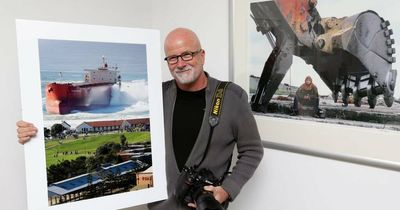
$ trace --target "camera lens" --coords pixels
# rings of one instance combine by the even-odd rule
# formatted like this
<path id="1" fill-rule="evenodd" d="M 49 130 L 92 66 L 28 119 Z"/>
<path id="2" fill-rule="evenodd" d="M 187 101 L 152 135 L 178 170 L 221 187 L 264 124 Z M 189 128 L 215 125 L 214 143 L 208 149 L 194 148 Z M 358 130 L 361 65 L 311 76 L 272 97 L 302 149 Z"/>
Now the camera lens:
<path id="1" fill-rule="evenodd" d="M 224 210 L 224 209 L 221 205 L 214 197 L 211 192 L 203 191 L 198 197 L 196 200 L 197 209 L 195 210 Z"/>

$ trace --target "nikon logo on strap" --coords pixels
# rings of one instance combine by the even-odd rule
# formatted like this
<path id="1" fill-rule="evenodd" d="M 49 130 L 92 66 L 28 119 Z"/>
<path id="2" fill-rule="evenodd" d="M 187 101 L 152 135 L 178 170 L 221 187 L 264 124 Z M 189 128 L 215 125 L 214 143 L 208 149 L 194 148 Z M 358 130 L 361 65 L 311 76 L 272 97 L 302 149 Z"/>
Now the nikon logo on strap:
<path id="1" fill-rule="evenodd" d="M 211 127 L 215 127 L 218 124 L 220 115 L 221 115 L 221 111 L 226 87 L 231 83 L 229 82 L 219 82 L 217 88 L 213 97 L 213 102 L 210 115 L 209 122 L 211 126 Z"/>
<path id="2" fill-rule="evenodd" d="M 218 116 L 220 111 L 220 109 L 224 92 L 224 89 L 217 89 L 215 97 L 215 102 L 213 108 L 213 114 Z"/>

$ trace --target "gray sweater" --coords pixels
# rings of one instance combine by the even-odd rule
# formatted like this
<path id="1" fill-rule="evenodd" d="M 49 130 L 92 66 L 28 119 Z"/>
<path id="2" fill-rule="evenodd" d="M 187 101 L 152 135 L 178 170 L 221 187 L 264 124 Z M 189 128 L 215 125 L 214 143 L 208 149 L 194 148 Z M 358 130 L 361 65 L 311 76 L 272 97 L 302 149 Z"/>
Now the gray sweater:
<path id="1" fill-rule="evenodd" d="M 217 178 L 223 176 L 228 166 L 235 144 L 237 147 L 238 153 L 237 160 L 233 167 L 231 175 L 227 176 L 223 181 L 222 186 L 229 194 L 231 200 L 235 199 L 243 186 L 253 174 L 263 156 L 263 149 L 256 123 L 248 103 L 247 95 L 244 90 L 237 85 L 232 83 L 226 90 L 219 124 L 215 127 L 207 155 L 199 168 L 207 168 L 211 170 Z M 176 163 L 172 141 L 172 123 L 174 106 L 177 91 L 175 81 L 171 80 L 163 83 L 163 95 L 164 115 L 166 158 L 166 168 L 168 199 L 163 201 L 148 204 L 148 207 L 152 210 L 166 210 L 191 209 L 178 204 L 173 195 L 177 179 L 180 173 Z M 200 162 L 205 151 L 210 130 L 210 126 L 208 122 L 210 110 L 213 95 L 218 84 L 218 80 L 208 76 L 208 85 L 206 89 L 206 108 L 202 124 L 196 142 L 186 163 L 187 166 L 192 166 Z"/>

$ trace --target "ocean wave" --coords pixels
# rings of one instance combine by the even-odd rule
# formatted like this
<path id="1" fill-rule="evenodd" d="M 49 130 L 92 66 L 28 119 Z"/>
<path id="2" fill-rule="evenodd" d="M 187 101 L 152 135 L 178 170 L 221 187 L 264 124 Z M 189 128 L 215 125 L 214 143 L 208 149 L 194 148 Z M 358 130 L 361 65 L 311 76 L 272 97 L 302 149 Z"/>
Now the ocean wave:
<path id="1" fill-rule="evenodd" d="M 135 81 L 127 82 L 122 82 L 120 88 L 117 84 L 112 87 L 112 96 L 110 104 L 113 105 L 131 105 L 141 101 L 148 101 L 148 86 L 147 81 L 143 80 L 133 80 Z"/>

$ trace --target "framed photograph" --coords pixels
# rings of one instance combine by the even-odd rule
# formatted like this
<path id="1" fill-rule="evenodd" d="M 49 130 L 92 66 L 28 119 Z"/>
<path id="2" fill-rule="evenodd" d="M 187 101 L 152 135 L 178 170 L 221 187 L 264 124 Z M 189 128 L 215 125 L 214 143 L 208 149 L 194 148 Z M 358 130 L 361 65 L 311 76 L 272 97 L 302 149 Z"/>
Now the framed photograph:
<path id="1" fill-rule="evenodd" d="M 33 123 L 38 129 L 38 135 L 25 145 L 25 151 L 28 209 L 55 210 L 84 209 L 101 209 L 105 210 L 127 208 L 167 198 L 166 189 L 164 141 L 161 77 L 160 39 L 158 30 L 89 25 L 23 20 L 16 20 L 21 93 L 23 120 Z"/>
<path id="2" fill-rule="evenodd" d="M 253 0 L 243 1 L 233 0 L 231 8 L 231 36 L 233 53 L 232 60 L 234 81 L 248 91 L 250 104 L 254 112 L 263 140 L 274 141 L 287 144 L 300 145 L 321 150 L 394 161 L 400 161 L 400 159 L 393 148 L 400 146 L 396 139 L 400 138 L 400 74 L 396 73 L 399 66 L 395 58 L 397 45 L 395 41 L 400 40 L 400 17 L 394 10 L 399 3 L 394 0 L 381 5 L 378 1 L 356 1 L 346 2 L 342 1 L 284 0 L 271 0 L 267 1 Z"/>

